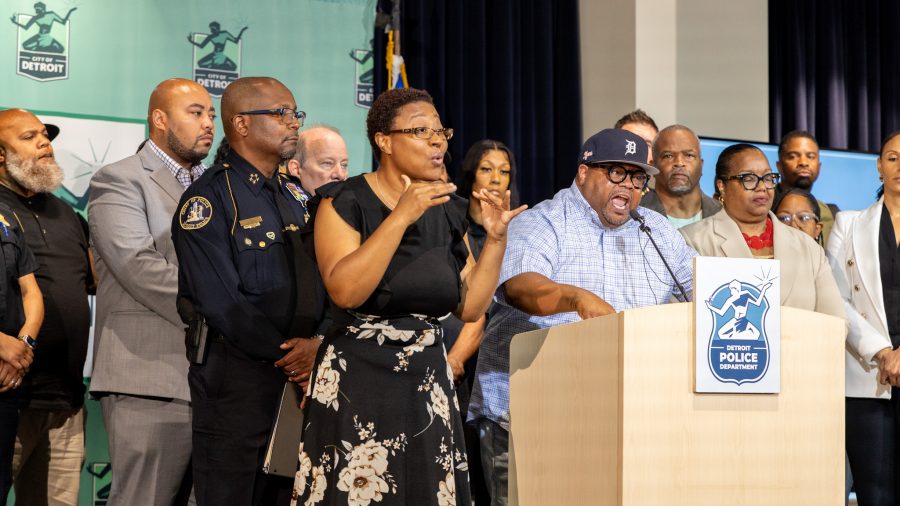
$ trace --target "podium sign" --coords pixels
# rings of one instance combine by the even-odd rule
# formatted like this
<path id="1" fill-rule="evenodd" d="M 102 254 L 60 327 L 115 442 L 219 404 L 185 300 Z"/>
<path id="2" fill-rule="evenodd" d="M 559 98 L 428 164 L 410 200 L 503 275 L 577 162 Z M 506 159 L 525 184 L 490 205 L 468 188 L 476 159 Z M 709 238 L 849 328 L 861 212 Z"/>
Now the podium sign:
<path id="1" fill-rule="evenodd" d="M 780 325 L 780 264 L 778 260 L 713 257 L 694 257 L 694 341 L 695 371 L 694 391 L 698 393 L 778 393 L 780 389 L 781 330 Z"/>

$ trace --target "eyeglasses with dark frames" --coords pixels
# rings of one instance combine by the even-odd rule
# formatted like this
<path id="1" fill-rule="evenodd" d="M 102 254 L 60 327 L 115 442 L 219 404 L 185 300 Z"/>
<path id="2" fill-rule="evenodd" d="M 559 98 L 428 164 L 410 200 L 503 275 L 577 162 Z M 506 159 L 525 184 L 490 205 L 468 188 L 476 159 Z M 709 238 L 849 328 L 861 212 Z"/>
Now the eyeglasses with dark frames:
<path id="1" fill-rule="evenodd" d="M 615 165 L 593 164 L 588 167 L 596 169 L 602 169 L 606 171 L 608 179 L 615 184 L 619 184 L 625 181 L 626 177 L 630 177 L 632 183 L 635 188 L 641 190 L 645 189 L 649 182 L 650 177 L 643 169 L 631 170 L 625 169 L 623 166 Z"/>
<path id="2" fill-rule="evenodd" d="M 417 138 L 425 140 L 429 140 L 436 134 L 443 136 L 445 140 L 449 141 L 453 136 L 454 132 L 453 128 L 446 128 L 434 129 L 427 127 L 414 127 L 412 128 L 396 129 L 387 131 L 388 134 L 401 133 L 412 134 Z"/>
<path id="3" fill-rule="evenodd" d="M 742 173 L 737 175 L 719 178 L 726 182 L 732 180 L 736 180 L 740 181 L 744 189 L 750 191 L 756 190 L 761 181 L 766 189 L 774 189 L 781 178 L 781 174 L 769 173 L 761 176 L 751 173 Z"/>
<path id="4" fill-rule="evenodd" d="M 276 109 L 269 109 L 245 111 L 237 113 L 239 115 L 272 115 L 279 116 L 281 120 L 284 124 L 289 124 L 292 119 L 297 119 L 301 128 L 303 126 L 306 115 L 305 111 L 290 109 L 292 108 L 280 108 Z"/>

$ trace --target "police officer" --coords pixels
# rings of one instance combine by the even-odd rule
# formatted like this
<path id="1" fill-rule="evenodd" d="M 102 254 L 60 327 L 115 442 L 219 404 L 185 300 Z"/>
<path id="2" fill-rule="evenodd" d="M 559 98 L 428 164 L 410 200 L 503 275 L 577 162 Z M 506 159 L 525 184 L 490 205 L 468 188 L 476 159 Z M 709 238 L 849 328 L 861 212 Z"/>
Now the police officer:
<path id="1" fill-rule="evenodd" d="M 262 459 L 285 380 L 305 386 L 320 339 L 310 339 L 324 310 L 314 264 L 303 248 L 299 232 L 305 223 L 306 210 L 297 178 L 278 172 L 280 162 L 293 156 L 304 113 L 298 110 L 292 93 L 280 82 L 271 78 L 252 77 L 239 79 L 227 87 L 222 98 L 223 131 L 232 149 L 220 165 L 215 165 L 185 191 L 173 220 L 173 239 L 179 261 L 179 297 L 207 320 L 207 351 L 195 350 L 189 376 L 193 414 L 193 474 L 196 500 L 201 505 L 240 504 L 275 504 L 288 501 L 292 481 L 260 474 Z"/>
<path id="2" fill-rule="evenodd" d="M 12 482 L 12 467 L 15 441 L 18 421 L 17 388 L 32 362 L 37 333 L 42 323 L 44 310 L 42 296 L 33 273 L 37 268 L 36 260 L 28 248 L 18 219 L 12 210 L 4 204 L 0 204 L 0 255 L 4 266 L 4 275 L 0 284 L 0 342 L 0 498 L 4 504 Z"/>
<path id="3" fill-rule="evenodd" d="M 27 245 L 20 220 L 6 204 L 0 204 L 0 261 L 3 265 L 3 276 L 0 282 L 0 500 L 4 505 L 12 480 L 12 465 L 18 418 L 18 408 L 15 391 L 32 362 L 35 339 L 43 321 L 44 313 L 43 297 L 33 273 L 39 266 Z M 20 174 L 35 173 L 32 160 L 39 159 L 36 163 L 46 165 L 50 163 L 52 152 L 48 127 L 28 113 L 19 109 L 0 110 L 0 183 L 8 187 L 13 185 L 9 171 L 16 171 Z"/>

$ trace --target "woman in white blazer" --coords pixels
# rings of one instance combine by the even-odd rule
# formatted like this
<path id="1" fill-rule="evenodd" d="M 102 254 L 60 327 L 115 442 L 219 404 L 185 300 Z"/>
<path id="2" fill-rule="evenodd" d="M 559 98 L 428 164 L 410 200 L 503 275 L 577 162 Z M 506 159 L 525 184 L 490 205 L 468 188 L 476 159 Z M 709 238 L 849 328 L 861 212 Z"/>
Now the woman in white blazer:
<path id="1" fill-rule="evenodd" d="M 900 352 L 897 348 L 900 343 L 900 251 L 896 242 L 900 235 L 900 132 L 894 132 L 883 142 L 877 162 L 878 171 L 884 184 L 878 194 L 884 193 L 874 205 L 862 211 L 839 212 L 826 249 L 840 292 L 847 305 L 849 329 L 846 358 L 846 427 L 847 449 L 859 506 L 896 505 L 900 495 L 896 492 L 900 484 L 898 450 L 900 443 Z"/>

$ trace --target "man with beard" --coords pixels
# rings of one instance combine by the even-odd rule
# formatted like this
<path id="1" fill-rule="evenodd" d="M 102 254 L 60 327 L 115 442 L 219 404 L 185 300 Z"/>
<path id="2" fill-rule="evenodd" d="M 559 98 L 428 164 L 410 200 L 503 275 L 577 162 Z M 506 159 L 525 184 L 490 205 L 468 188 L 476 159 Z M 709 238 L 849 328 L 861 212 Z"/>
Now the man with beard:
<path id="1" fill-rule="evenodd" d="M 39 266 L 28 246 L 22 219 L 9 207 L 0 202 L 0 263 L 5 274 L 0 281 L 0 379 L 0 499 L 5 504 L 12 480 L 19 414 L 18 389 L 26 373 L 33 364 L 35 341 L 42 324 L 44 313 L 43 297 L 34 273 Z M 48 129 L 32 114 L 17 108 L 0 112 L 0 182 L 4 199 L 9 198 L 8 192 L 13 192 L 13 198 L 27 191 L 38 201 L 44 202 L 43 197 L 23 188 L 20 181 L 40 189 L 58 184 L 61 178 L 55 165 Z M 54 241 L 52 236 L 44 237 L 40 229 L 44 216 L 31 218 L 30 214 L 26 217 L 42 243 L 43 251 L 49 251 L 44 241 Z M 61 450 L 84 453 L 74 435 L 70 444 Z M 81 427 L 74 427 L 73 419 L 63 417 L 67 434 L 80 431 Z M 83 229 L 73 216 L 67 216 L 77 233 L 83 234 Z M 25 414 L 46 426 L 46 422 L 26 408 Z M 46 478 L 44 488 L 35 492 L 31 497 L 47 496 Z M 56 357 L 60 350 L 59 343 L 55 347 L 51 344 L 50 357 Z M 75 214 L 64 204 L 59 203 L 63 208 L 59 211 Z M 56 231 L 61 225 L 49 221 L 51 230 Z M 75 473 L 76 478 L 80 469 L 80 459 L 76 459 Z M 80 293 L 87 303 L 83 282 Z M 57 268 L 42 265 L 41 270 Z M 61 367 L 68 367 L 64 356 Z M 76 372 L 80 383 L 81 369 Z M 39 376 L 46 378 L 46 369 Z M 49 206 L 54 207 L 57 202 L 50 202 Z M 77 494 L 77 477 L 74 486 Z"/>
<path id="2" fill-rule="evenodd" d="M 506 504 L 507 496 L 509 409 L 509 348 L 512 337 L 519 333 L 609 314 L 626 309 L 665 303 L 679 293 L 661 258 L 629 213 L 639 205 L 641 192 L 657 169 L 647 164 L 648 148 L 642 137 L 621 129 L 606 129 L 589 138 L 583 146 L 576 178 L 570 187 L 523 213 L 510 223 L 507 245 L 497 291 L 498 303 L 493 305 L 480 351 L 468 418 L 477 422 L 481 444 L 481 458 L 493 506 Z M 681 285 L 690 291 L 692 276 L 692 257 L 697 255 L 663 216 L 645 210 L 640 212 Z"/>
<path id="3" fill-rule="evenodd" d="M 780 141 L 778 153 L 779 159 L 776 163 L 779 172 L 782 176 L 782 180 L 776 187 L 773 202 L 778 202 L 780 195 L 792 188 L 800 188 L 812 193 L 812 188 L 819 174 L 821 166 L 817 141 L 809 132 L 796 130 L 788 133 Z M 822 235 L 826 245 L 832 227 L 834 223 L 834 217 L 840 210 L 837 205 L 818 201 L 820 210 L 820 222 L 822 226 Z"/>
<path id="4" fill-rule="evenodd" d="M 702 174 L 703 161 L 701 155 L 699 138 L 688 127 L 681 125 L 672 125 L 661 130 L 653 144 L 653 161 L 659 172 L 655 177 L 656 187 L 641 198 L 641 206 L 656 211 L 665 216 L 677 228 L 699 221 L 716 213 L 721 209 L 721 204 L 702 192 L 698 184 Z"/>
<path id="5" fill-rule="evenodd" d="M 6 150 L 5 159 L 0 165 L 0 201 L 12 209 L 39 266 L 35 277 L 43 295 L 45 314 L 40 331 L 41 345 L 35 349 L 35 364 L 24 378 L 19 397 L 20 408 L 13 473 L 17 504 L 42 504 L 50 498 L 58 504 L 76 505 L 84 450 L 84 397 L 83 370 L 87 349 L 90 320 L 88 293 L 93 291 L 93 277 L 90 260 L 87 224 L 70 206 L 52 194 L 61 184 L 64 175 L 55 160 L 51 141 L 59 129 L 44 124 L 30 112 L 18 108 L 0 112 L 0 130 Z"/>
<path id="6" fill-rule="evenodd" d="M 171 240 L 171 217 L 184 190 L 206 170 L 202 163 L 213 143 L 215 109 L 206 89 L 187 79 L 169 79 L 159 84 L 150 95 L 148 111 L 149 139 L 136 154 L 100 169 L 91 179 L 89 217 L 98 275 L 97 306 L 93 372 L 90 392 L 100 400 L 107 432 L 113 476 L 109 504 L 184 504 L 190 496 L 191 414 L 183 325 L 176 309 L 178 281 L 177 260 Z"/>
<path id="7" fill-rule="evenodd" d="M 192 360 L 188 377 L 193 408 L 193 466 L 195 494 L 200 505 L 238 504 L 253 505 L 288 504 L 293 480 L 265 475 L 261 471 L 266 445 L 286 380 L 305 386 L 320 340 L 310 339 L 323 315 L 324 295 L 315 265 L 299 239 L 305 213 L 299 180 L 279 170 L 281 161 L 293 158 L 305 113 L 299 111 L 292 93 L 278 80 L 262 77 L 248 77 L 235 80 L 226 88 L 221 101 L 224 131 L 231 148 L 220 165 L 215 165 L 184 193 L 172 221 L 173 239 L 179 261 L 179 295 L 186 319 L 194 321 L 191 328 L 198 328 L 193 312 L 206 319 L 206 346 L 191 346 Z"/>

